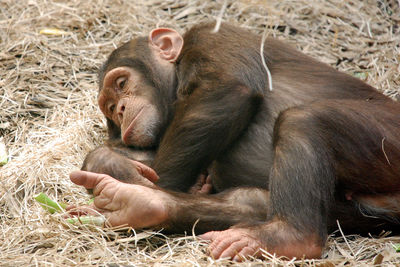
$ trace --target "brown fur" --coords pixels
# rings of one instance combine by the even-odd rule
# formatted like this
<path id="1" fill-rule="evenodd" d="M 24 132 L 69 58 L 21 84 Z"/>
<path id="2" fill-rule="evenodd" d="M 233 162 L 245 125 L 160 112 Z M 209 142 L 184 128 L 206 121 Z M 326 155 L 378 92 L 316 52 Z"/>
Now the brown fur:
<path id="1" fill-rule="evenodd" d="M 358 79 L 342 73 L 299 52 L 275 39 L 268 39 L 265 44 L 264 56 L 272 75 L 275 90 L 269 91 L 266 71 L 262 65 L 259 52 L 260 38 L 242 29 L 223 24 L 218 33 L 211 33 L 213 24 L 205 24 L 193 28 L 184 35 L 184 46 L 176 64 L 176 82 L 175 86 L 176 102 L 163 103 L 159 108 L 167 112 L 159 146 L 152 166 L 160 177 L 159 186 L 169 190 L 186 192 L 195 182 L 197 175 L 209 166 L 214 189 L 218 195 L 200 196 L 171 192 L 169 221 L 163 226 L 173 232 L 189 231 L 198 219 L 197 229 L 201 232 L 226 229 L 239 224 L 269 250 L 285 254 L 286 245 L 301 252 L 300 241 L 305 238 L 309 244 L 311 256 L 319 253 L 329 231 L 335 227 L 336 220 L 340 220 L 344 229 L 366 231 L 373 230 L 383 225 L 397 227 L 400 212 L 377 206 L 378 201 L 367 201 L 360 196 L 390 196 L 400 191 L 400 105 Z M 157 91 L 162 91 L 149 55 L 136 54 L 143 50 L 136 40 L 113 54 L 104 67 L 104 72 L 124 63 L 146 75 Z M 346 192 L 352 192 L 354 199 L 345 199 Z M 118 135 L 111 126 L 110 138 Z M 372 214 L 364 214 L 365 209 Z"/>

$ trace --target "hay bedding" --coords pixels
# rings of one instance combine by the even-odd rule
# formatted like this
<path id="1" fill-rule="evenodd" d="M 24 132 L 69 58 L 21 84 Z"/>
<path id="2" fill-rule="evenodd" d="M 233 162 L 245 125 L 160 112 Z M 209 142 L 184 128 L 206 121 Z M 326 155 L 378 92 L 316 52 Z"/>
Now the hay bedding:
<path id="1" fill-rule="evenodd" d="M 122 43 L 159 25 L 174 27 L 181 31 L 204 20 L 221 18 L 225 21 L 235 22 L 250 30 L 261 34 L 267 26 L 268 34 L 287 40 L 303 51 L 343 71 L 361 78 L 395 99 L 400 99 L 400 46 L 400 0 L 383 0 L 269 1 L 171 1 L 152 0 L 146 1 L 110 1 L 1 0 L 0 5 L 0 133 L 12 160 L 0 170 L 0 262 L 2 266 L 118 265 L 227 265 L 229 261 L 212 259 L 204 255 L 206 246 L 196 241 L 189 232 L 187 237 L 168 237 L 152 232 L 116 231 L 108 229 L 66 226 L 59 216 L 47 214 L 32 201 L 32 195 L 43 191 L 59 201 L 81 203 L 89 199 L 85 191 L 69 182 L 68 173 L 79 167 L 86 153 L 101 143 L 105 136 L 105 123 L 96 104 L 97 84 L 96 71 L 111 50 Z M 265 261 L 256 260 L 242 264 L 247 266 L 277 264 L 292 266 L 297 264 L 333 266 L 333 264 L 368 265 L 383 262 L 386 266 L 400 263 L 400 253 L 396 254 L 391 243 L 400 242 L 400 237 L 363 238 L 356 235 L 329 239 L 324 260 L 285 262 L 271 256 Z M 67 31 L 66 35 L 56 36 L 39 34 L 40 29 L 52 27 Z"/>

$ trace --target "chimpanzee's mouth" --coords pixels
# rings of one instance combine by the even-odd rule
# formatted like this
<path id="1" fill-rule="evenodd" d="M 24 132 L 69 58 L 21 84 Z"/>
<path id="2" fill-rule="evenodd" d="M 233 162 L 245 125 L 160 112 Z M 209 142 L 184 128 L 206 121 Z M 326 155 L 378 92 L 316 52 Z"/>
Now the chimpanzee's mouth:
<path id="1" fill-rule="evenodd" d="M 141 115 L 145 107 L 145 105 L 143 105 L 134 117 L 128 127 L 123 134 L 122 141 L 127 145 L 139 145 L 141 144 L 130 143 L 133 141 L 131 137 L 133 134 L 134 129 L 137 123 L 138 119 Z"/>

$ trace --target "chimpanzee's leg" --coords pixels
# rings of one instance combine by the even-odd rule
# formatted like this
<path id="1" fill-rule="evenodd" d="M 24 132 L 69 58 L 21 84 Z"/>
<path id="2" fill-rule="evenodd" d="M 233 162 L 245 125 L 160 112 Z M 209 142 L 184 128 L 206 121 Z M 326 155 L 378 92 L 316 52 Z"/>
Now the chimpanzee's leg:
<path id="1" fill-rule="evenodd" d="M 221 232 L 212 232 L 205 234 L 203 238 L 212 240 L 211 253 L 214 257 L 236 257 L 257 254 L 260 247 L 270 252 L 290 257 L 319 257 L 327 237 L 328 220 L 334 220 L 333 212 L 336 198 L 346 198 L 346 194 L 386 195 L 398 192 L 400 187 L 400 119 L 398 115 L 400 111 L 398 103 L 386 102 L 378 103 L 363 101 L 343 101 L 326 101 L 303 107 L 293 108 L 282 113 L 275 124 L 274 135 L 274 160 L 270 175 L 270 202 L 268 210 L 269 219 L 265 224 L 244 228 L 234 228 Z"/>

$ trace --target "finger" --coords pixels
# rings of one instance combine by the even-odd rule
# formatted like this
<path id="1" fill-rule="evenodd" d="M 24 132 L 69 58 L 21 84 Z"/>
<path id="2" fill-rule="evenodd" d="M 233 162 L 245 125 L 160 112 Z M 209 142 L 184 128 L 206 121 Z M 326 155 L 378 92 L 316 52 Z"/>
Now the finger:
<path id="1" fill-rule="evenodd" d="M 144 164 L 138 161 L 133 161 L 135 165 L 137 170 L 141 175 L 149 180 L 154 183 L 158 181 L 159 177 L 155 171 L 151 168 Z"/>
<path id="2" fill-rule="evenodd" d="M 84 186 L 87 189 L 91 189 L 95 188 L 98 183 L 103 180 L 107 176 L 103 174 L 93 173 L 94 172 L 80 171 L 74 171 L 70 173 L 70 180 L 74 183 L 78 185 Z"/>
<path id="3" fill-rule="evenodd" d="M 201 185 L 204 184 L 205 184 L 206 180 L 206 175 L 204 174 L 200 174 L 197 179 L 197 183 Z"/>
<path id="4" fill-rule="evenodd" d="M 204 184 L 199 191 L 200 194 L 209 194 L 212 190 L 212 185 L 210 184 Z"/>

